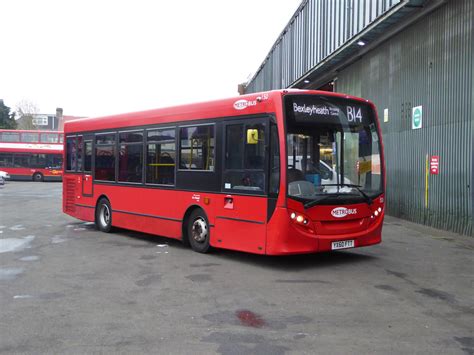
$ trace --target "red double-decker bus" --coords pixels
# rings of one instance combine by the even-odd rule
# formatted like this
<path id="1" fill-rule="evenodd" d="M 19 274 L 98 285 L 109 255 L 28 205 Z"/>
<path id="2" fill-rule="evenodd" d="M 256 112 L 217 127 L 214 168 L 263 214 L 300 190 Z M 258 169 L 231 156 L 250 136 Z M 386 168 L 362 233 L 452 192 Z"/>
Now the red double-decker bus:
<path id="1" fill-rule="evenodd" d="M 11 178 L 16 180 L 51 181 L 61 181 L 62 177 L 63 141 L 63 133 L 56 131 L 14 130 L 0 130 L 0 170 L 8 172 Z"/>
<path id="2" fill-rule="evenodd" d="M 241 96 L 236 98 L 99 118 L 82 119 L 65 123 L 65 157 L 63 187 L 63 212 L 85 221 L 94 221 L 101 231 L 110 232 L 113 226 L 182 240 L 198 252 L 206 252 L 212 247 L 230 249 L 260 254 L 279 255 L 317 252 L 367 246 L 380 243 L 384 213 L 384 168 L 381 136 L 375 106 L 367 100 L 334 93 L 302 90 L 281 90 Z"/>

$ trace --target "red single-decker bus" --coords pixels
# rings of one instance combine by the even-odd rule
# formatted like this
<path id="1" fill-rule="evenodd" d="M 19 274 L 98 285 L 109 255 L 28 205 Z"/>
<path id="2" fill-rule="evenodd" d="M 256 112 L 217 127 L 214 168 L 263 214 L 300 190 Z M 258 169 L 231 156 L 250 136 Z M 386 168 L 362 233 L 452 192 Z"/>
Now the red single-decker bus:
<path id="1" fill-rule="evenodd" d="M 383 148 L 376 109 L 370 101 L 337 93 L 303 90 L 279 90 L 196 104 L 97 118 L 81 119 L 65 123 L 65 157 L 63 187 L 63 212 L 85 221 L 94 221 L 99 229 L 105 232 L 117 227 L 178 239 L 199 252 L 207 252 L 211 247 L 237 250 L 256 254 L 279 255 L 310 253 L 360 247 L 380 243 L 385 208 L 384 193 L 385 188 Z"/>

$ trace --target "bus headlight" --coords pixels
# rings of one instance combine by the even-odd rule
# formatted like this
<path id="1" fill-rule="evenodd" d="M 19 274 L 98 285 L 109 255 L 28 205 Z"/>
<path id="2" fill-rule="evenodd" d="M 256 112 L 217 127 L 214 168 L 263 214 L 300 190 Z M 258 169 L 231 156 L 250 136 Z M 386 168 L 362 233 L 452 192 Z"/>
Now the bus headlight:
<path id="1" fill-rule="evenodd" d="M 293 211 L 289 213 L 289 216 L 292 222 L 296 225 L 304 228 L 305 231 L 312 233 L 314 233 L 314 231 L 311 226 L 310 219 L 310 218 L 301 213 Z"/>

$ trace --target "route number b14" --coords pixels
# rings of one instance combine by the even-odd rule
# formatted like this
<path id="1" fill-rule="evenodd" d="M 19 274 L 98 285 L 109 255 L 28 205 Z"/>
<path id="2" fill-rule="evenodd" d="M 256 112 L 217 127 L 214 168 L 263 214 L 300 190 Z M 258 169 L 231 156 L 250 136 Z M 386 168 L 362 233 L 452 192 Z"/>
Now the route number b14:
<path id="1" fill-rule="evenodd" d="M 362 114 L 360 106 L 359 108 L 352 106 L 347 106 L 347 118 L 349 122 L 354 123 L 362 123 Z"/>

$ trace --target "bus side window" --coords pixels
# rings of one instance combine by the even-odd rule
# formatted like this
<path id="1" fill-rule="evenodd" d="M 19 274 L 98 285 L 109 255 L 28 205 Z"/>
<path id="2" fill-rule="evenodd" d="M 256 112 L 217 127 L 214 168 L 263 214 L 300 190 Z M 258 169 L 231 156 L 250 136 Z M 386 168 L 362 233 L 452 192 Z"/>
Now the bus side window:
<path id="1" fill-rule="evenodd" d="M 82 171 L 83 169 L 83 165 L 82 167 L 83 161 L 83 136 L 78 136 L 77 139 L 77 171 Z"/>
<path id="2" fill-rule="evenodd" d="M 86 140 L 84 146 L 84 172 L 89 173 L 91 173 L 92 169 L 92 141 L 88 140 Z"/>
<path id="3" fill-rule="evenodd" d="M 175 128 L 167 128 L 165 129 L 161 129 L 151 130 L 147 132 L 147 144 L 146 148 L 147 152 L 146 157 L 146 183 L 166 185 L 174 185 L 175 181 L 176 150 L 175 135 Z"/>
<path id="4" fill-rule="evenodd" d="M 262 122 L 257 124 L 230 124 L 226 126 L 225 147 L 225 168 L 223 176 L 224 189 L 251 191 L 261 193 L 265 192 L 265 126 Z M 250 142 L 247 138 L 250 133 L 254 137 Z"/>
<path id="5" fill-rule="evenodd" d="M 115 143 L 115 133 L 106 133 L 102 134 L 97 134 L 95 138 L 96 139 L 95 150 L 95 163 L 94 174 L 95 180 L 110 181 L 115 181 L 115 158 L 116 154 Z"/>
<path id="6" fill-rule="evenodd" d="M 272 123 L 270 127 L 270 171 L 269 194 L 278 194 L 279 190 L 280 178 L 280 154 L 279 143 L 278 130 L 277 125 Z"/>
<path id="7" fill-rule="evenodd" d="M 214 171 L 214 148 L 214 125 L 201 125 L 193 127 L 180 127 L 180 166 L 179 168 L 183 170 L 191 170 Z"/>
<path id="8" fill-rule="evenodd" d="M 132 132 L 119 132 L 119 143 L 120 141 L 119 150 L 119 169 L 118 181 L 123 182 L 128 182 L 141 183 L 143 176 L 143 131 L 134 131 Z"/>
<path id="9" fill-rule="evenodd" d="M 66 140 L 66 170 L 69 171 L 76 171 L 77 165 L 77 140 L 75 136 L 71 137 L 67 137 Z"/>

